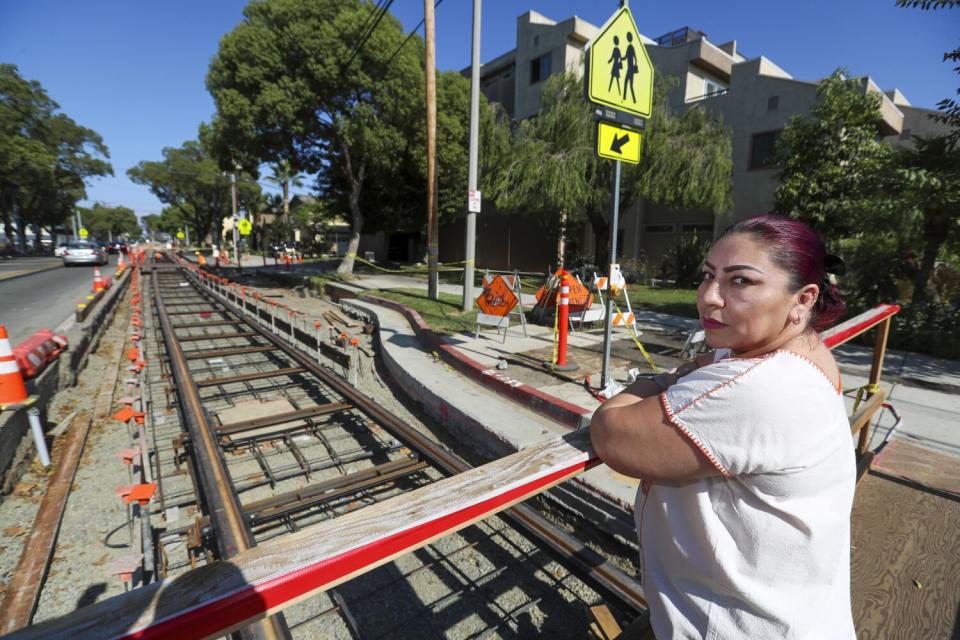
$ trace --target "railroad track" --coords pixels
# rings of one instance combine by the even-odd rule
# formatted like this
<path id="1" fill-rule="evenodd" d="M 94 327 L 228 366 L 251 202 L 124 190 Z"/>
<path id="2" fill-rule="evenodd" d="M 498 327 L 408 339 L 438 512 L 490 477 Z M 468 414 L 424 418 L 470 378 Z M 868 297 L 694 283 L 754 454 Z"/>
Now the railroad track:
<path id="1" fill-rule="evenodd" d="M 263 297 L 217 280 L 205 281 L 172 263 L 156 263 L 146 281 L 151 303 L 144 319 L 149 404 L 146 420 L 154 454 L 147 456 L 158 488 L 150 507 L 153 535 L 143 538 L 157 547 L 147 555 L 155 564 L 144 568 L 144 580 L 171 577 L 216 560 L 225 560 L 256 545 L 464 471 L 470 466 L 360 392 L 347 381 L 360 353 L 334 331 L 331 345 L 320 330 Z M 435 542 L 412 555 L 240 630 L 243 638 L 332 637 L 524 637 L 547 616 L 567 632 L 578 625 L 577 638 L 587 632 L 590 605 L 606 601 L 625 619 L 642 615 L 645 604 L 639 584 L 527 506 L 518 505 L 465 531 Z M 445 582 L 431 594 L 430 582 Z"/>

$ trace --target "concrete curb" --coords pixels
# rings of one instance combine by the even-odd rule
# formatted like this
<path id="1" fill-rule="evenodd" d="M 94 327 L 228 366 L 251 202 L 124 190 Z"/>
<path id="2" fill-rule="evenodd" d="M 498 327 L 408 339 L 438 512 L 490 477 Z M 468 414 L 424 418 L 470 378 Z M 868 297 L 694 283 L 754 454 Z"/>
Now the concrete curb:
<path id="1" fill-rule="evenodd" d="M 58 391 L 74 384 L 91 351 L 95 349 L 116 308 L 116 304 L 126 289 L 129 278 L 127 269 L 97 306 L 84 322 L 76 325 L 67 332 L 69 347 L 57 360 L 50 365 L 36 378 L 27 381 L 27 389 L 30 395 L 39 397 L 36 406 L 40 409 L 41 424 L 47 422 L 47 405 Z M 9 492 L 28 467 L 35 453 L 35 445 L 29 433 L 29 424 L 26 410 L 0 413 L 0 495 Z"/>
<path id="2" fill-rule="evenodd" d="M 439 354 L 442 359 L 464 375 L 508 398 L 536 412 L 547 415 L 570 428 L 577 429 L 589 423 L 591 411 L 568 402 L 501 374 L 495 369 L 489 368 L 462 353 L 452 346 L 445 343 L 442 338 L 433 332 L 416 311 L 396 302 L 370 295 L 362 295 L 361 299 L 369 300 L 402 314 L 408 321 L 423 345 Z"/>
<path id="3" fill-rule="evenodd" d="M 62 268 L 63 266 L 62 264 L 56 265 L 42 268 L 6 277 L 0 277 L 0 282 L 5 282 L 35 274 Z"/>

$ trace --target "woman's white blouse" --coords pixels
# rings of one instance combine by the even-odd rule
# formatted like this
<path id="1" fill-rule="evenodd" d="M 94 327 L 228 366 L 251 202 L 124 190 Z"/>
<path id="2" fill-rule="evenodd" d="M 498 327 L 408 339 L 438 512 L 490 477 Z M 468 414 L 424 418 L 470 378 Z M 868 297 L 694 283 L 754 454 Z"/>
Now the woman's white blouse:
<path id="1" fill-rule="evenodd" d="M 819 640 L 855 638 L 850 601 L 850 516 L 855 485 L 855 459 L 849 425 L 840 391 L 812 361 L 789 351 L 778 351 L 755 359 L 722 359 L 683 378 L 659 396 L 672 423 L 710 460 L 720 475 L 691 481 L 643 483 L 637 497 L 636 516 L 642 554 L 644 584 L 656 638 L 800 638 Z"/>

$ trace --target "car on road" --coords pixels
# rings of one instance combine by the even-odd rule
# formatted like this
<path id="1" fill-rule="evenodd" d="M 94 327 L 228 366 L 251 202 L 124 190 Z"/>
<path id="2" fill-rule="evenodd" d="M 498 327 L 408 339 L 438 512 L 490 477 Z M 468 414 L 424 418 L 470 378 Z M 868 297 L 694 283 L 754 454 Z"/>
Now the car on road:
<path id="1" fill-rule="evenodd" d="M 105 244 L 106 251 L 110 254 L 118 254 L 122 253 L 125 254 L 129 251 L 126 243 L 122 241 L 112 241 Z"/>
<path id="2" fill-rule="evenodd" d="M 94 243 L 90 242 L 76 242 L 65 245 L 66 249 L 63 255 L 63 262 L 65 267 L 76 265 L 106 265 L 108 262 L 108 256 L 106 250 Z"/>
<path id="3" fill-rule="evenodd" d="M 271 245 L 271 249 L 274 254 L 283 254 L 288 253 L 290 254 L 299 253 L 301 249 L 301 243 L 298 241 L 287 241 Z"/>
<path id="4" fill-rule="evenodd" d="M 64 243 L 57 246 L 54 250 L 54 257 L 63 257 L 68 249 L 68 243 Z"/>

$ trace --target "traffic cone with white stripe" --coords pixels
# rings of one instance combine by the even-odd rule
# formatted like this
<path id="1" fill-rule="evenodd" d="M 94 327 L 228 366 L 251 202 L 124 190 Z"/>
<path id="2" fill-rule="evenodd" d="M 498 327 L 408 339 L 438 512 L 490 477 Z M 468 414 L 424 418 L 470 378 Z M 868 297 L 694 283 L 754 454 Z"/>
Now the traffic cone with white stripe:
<path id="1" fill-rule="evenodd" d="M 24 402 L 29 397 L 20 371 L 13 353 L 5 326 L 0 323 L 0 407 Z"/>
<path id="2" fill-rule="evenodd" d="M 93 285 L 93 291 L 94 293 L 105 290 L 106 286 L 99 269 L 99 266 L 95 266 Z"/>
<path id="3" fill-rule="evenodd" d="M 118 255 L 117 271 L 120 272 L 124 270 L 126 266 L 125 264 L 123 252 L 121 251 Z"/>

